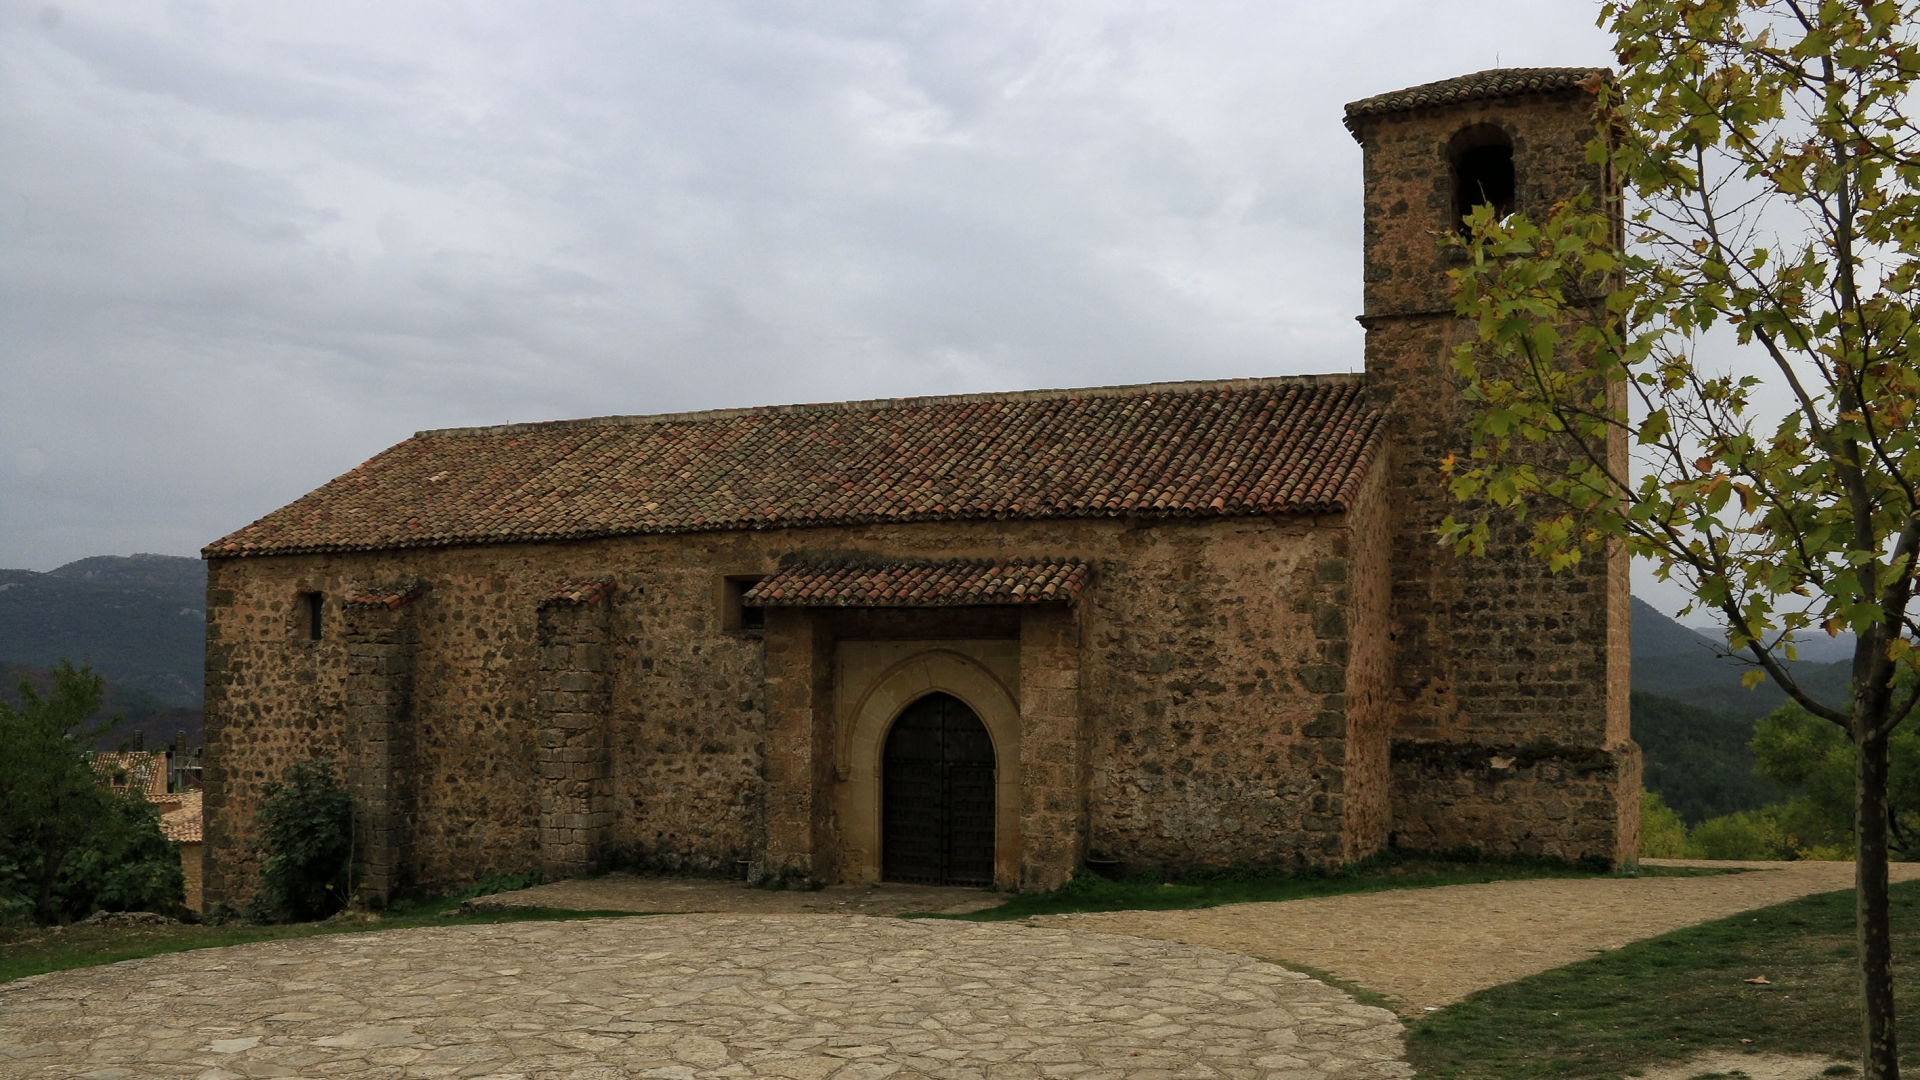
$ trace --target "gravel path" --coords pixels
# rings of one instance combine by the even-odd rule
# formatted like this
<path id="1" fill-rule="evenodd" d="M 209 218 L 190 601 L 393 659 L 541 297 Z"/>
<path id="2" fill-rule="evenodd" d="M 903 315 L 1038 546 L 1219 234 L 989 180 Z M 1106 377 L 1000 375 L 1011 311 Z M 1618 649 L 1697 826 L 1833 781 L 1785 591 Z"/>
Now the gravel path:
<path id="1" fill-rule="evenodd" d="M 398 930 L 273 942 L 163 956 L 0 983 L 0 1077 L 233 1079 L 277 1076 L 375 1078 L 450 1076 L 566 1080 L 776 1077 L 804 1080 L 935 1077 L 974 1080 L 1142 1080 L 1178 1077 L 1239 1077 L 1281 1080 L 1407 1077 L 1399 1021 L 1313 979 L 1251 958 L 1169 942 L 1023 926 L 827 916 L 689 916 Z"/>
<path id="2" fill-rule="evenodd" d="M 1396 999 L 1408 1014 L 1458 1001 L 1474 991 L 1549 970 L 1640 939 L 1811 894 L 1852 887 L 1852 863 L 1686 863 L 1649 860 L 1650 865 L 1746 866 L 1751 872 L 1708 876 L 1525 880 L 1350 895 L 1272 903 L 1239 904 L 1192 911 L 1139 911 L 1043 916 L 1030 921 L 1040 925 L 1145 937 L 1205 946 L 1318 969 Z M 1920 878 L 1920 864 L 1895 864 L 1894 881 Z"/>

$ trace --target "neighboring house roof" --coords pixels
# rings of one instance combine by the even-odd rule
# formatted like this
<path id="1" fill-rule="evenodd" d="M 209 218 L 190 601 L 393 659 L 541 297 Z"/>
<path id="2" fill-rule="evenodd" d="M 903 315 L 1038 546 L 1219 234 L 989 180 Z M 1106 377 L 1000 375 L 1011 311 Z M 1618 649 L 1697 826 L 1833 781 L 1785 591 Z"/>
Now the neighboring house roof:
<path id="1" fill-rule="evenodd" d="M 1302 377 L 856 402 L 421 432 L 317 490 L 203 549 L 214 557 L 541 541 L 618 535 L 914 521 L 1115 517 L 1223 517 L 1346 511 L 1380 440 L 1381 414 L 1366 403 L 1361 376 Z"/>
<path id="2" fill-rule="evenodd" d="M 161 828 L 166 838 L 177 843 L 197 843 L 203 841 L 203 793 L 199 791 L 189 791 L 166 796 L 167 800 L 178 802 L 178 808 L 162 813 Z"/>
<path id="3" fill-rule="evenodd" d="M 984 559 L 933 562 L 883 561 L 830 565 L 785 567 L 744 592 L 742 602 L 752 607 L 823 607 L 838 606 L 889 607 L 993 605 L 1073 601 L 1089 579 L 1089 567 L 1079 560 Z"/>
<path id="4" fill-rule="evenodd" d="M 1345 114 L 1349 124 L 1356 119 L 1379 114 L 1533 93 L 1550 93 L 1578 87 L 1597 91 L 1598 85 L 1611 79 L 1611 71 L 1604 68 L 1577 67 L 1573 68 L 1496 68 L 1362 99 L 1345 105 Z"/>
<path id="5" fill-rule="evenodd" d="M 133 752 L 101 752 L 94 755 L 91 764 L 97 778 L 119 790 L 138 790 L 151 801 L 167 795 L 167 756 L 165 751 L 137 751 Z M 113 783 L 117 775 L 123 781 L 119 784 Z"/>

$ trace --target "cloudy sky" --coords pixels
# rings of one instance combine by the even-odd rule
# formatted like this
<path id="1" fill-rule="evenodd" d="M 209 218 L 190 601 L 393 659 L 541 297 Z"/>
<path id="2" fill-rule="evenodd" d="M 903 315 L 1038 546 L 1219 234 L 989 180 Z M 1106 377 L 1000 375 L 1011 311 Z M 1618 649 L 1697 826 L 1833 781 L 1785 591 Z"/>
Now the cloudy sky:
<path id="1" fill-rule="evenodd" d="M 1608 45 L 1586 0 L 1037 4 L 814 0 L 805 3 L 173 2 L 0 3 L 0 566 L 46 570 L 80 556 L 145 551 L 186 555 L 422 428 L 837 399 L 1349 370 L 1360 366 L 1359 151 L 1339 122 L 1344 101 L 1487 67 L 1608 63 Z"/>

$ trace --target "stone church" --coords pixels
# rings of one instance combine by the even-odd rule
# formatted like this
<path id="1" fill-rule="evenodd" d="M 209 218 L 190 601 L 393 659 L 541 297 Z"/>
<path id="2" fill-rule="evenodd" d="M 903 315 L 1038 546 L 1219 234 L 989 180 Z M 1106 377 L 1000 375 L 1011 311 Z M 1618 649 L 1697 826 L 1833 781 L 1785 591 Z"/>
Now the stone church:
<path id="1" fill-rule="evenodd" d="M 1508 537 L 1484 559 L 1456 559 L 1433 535 L 1451 504 L 1435 462 L 1465 446 L 1465 411 L 1445 356 L 1458 334 L 1439 237 L 1482 201 L 1539 215 L 1556 199 L 1616 183 L 1586 159 L 1596 70 L 1494 70 L 1348 104 L 1345 123 L 1364 149 L 1365 373 L 954 396 L 591 419 L 422 432 L 209 547 L 205 873 L 207 900 L 244 901 L 258 877 L 248 843 L 263 784 L 299 760 L 333 757 L 357 798 L 356 886 L 369 901 L 505 872 L 577 873 L 608 865 L 836 882 L 919 881 L 1025 889 L 1055 888 L 1090 859 L 1138 868 L 1339 865 L 1392 846 L 1627 860 L 1635 855 L 1640 767 L 1628 726 L 1628 576 L 1624 554 L 1551 575 Z"/>

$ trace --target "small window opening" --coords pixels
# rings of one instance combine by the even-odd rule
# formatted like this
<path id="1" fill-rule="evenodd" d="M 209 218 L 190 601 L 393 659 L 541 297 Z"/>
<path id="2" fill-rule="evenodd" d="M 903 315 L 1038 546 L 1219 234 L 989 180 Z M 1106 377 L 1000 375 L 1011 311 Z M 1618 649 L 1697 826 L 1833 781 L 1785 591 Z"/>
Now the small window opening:
<path id="1" fill-rule="evenodd" d="M 320 641 L 323 635 L 323 613 L 324 607 L 323 594 L 316 592 L 300 593 L 300 609 L 305 637 L 309 641 Z"/>
<path id="2" fill-rule="evenodd" d="M 760 576 L 730 575 L 723 579 L 722 602 L 722 628 L 729 631 L 759 631 L 765 628 L 765 609 L 757 606 L 749 606 L 743 602 L 745 593 L 764 578 Z"/>
<path id="3" fill-rule="evenodd" d="M 1454 211 L 1462 229 L 1467 216 L 1478 206 L 1491 205 L 1498 217 L 1503 218 L 1514 212 L 1517 189 L 1512 142 L 1504 132 L 1490 125 L 1479 125 L 1462 131 L 1453 139 L 1450 153 L 1454 183 Z"/>

